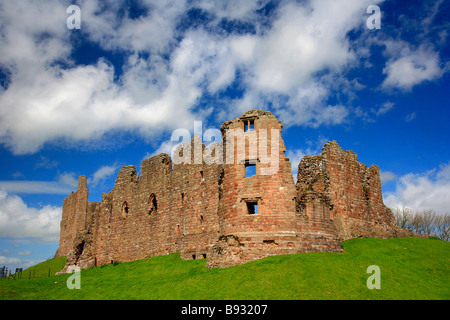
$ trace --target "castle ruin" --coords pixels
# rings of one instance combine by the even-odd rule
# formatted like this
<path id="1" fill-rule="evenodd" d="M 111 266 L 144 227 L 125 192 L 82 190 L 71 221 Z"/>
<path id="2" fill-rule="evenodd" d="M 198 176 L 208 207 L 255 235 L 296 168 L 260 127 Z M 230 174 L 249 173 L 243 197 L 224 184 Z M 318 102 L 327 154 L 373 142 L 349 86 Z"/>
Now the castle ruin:
<path id="1" fill-rule="evenodd" d="M 77 192 L 73 192 L 64 200 L 59 249 L 55 256 L 67 256 L 67 267 L 76 265 L 83 269 L 115 262 L 124 262 L 179 252 L 182 259 L 207 259 L 207 267 L 228 267 L 272 255 L 312 252 L 343 252 L 341 242 L 355 237 L 378 237 L 383 238 L 404 236 L 406 232 L 395 225 L 392 213 L 383 203 L 378 166 L 367 167 L 359 162 L 354 152 L 344 150 L 334 141 L 325 144 L 320 155 L 306 156 L 299 163 L 297 181 L 295 185 L 283 140 L 280 135 L 283 125 L 270 111 L 251 110 L 236 119 L 225 122 L 221 127 L 222 141 L 209 155 L 215 161 L 204 161 L 205 147 L 198 136 L 194 137 L 188 146 L 176 152 L 181 156 L 201 160 L 175 164 L 168 154 L 159 154 L 143 161 L 139 177 L 133 165 L 120 168 L 113 190 L 103 194 L 101 202 L 90 202 L 86 176 L 80 176 Z"/>

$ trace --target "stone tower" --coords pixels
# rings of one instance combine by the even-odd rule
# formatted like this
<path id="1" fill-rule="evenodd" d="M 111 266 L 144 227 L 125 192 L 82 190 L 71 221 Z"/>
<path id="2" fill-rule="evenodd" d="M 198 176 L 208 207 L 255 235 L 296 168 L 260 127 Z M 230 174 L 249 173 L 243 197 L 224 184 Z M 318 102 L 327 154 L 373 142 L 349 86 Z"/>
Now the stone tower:
<path id="1" fill-rule="evenodd" d="M 213 266 L 217 265 L 224 266 L 242 263 L 268 255 L 292 253 L 298 251 L 297 226 L 295 208 L 295 202 L 296 192 L 289 161 L 285 156 L 285 145 L 281 137 L 282 125 L 272 113 L 259 110 L 251 110 L 242 115 L 237 119 L 225 122 L 221 128 L 223 140 L 223 148 L 224 160 L 221 187 L 222 192 L 219 204 L 219 228 L 220 238 L 218 244 L 212 248 L 208 265 Z"/>

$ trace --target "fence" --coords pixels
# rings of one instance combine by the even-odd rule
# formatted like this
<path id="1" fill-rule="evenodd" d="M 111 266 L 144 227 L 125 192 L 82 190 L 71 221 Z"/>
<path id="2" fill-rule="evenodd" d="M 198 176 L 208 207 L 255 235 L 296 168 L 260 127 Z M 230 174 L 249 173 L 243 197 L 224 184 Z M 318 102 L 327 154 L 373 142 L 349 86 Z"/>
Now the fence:
<path id="1" fill-rule="evenodd" d="M 7 277 L 8 272 L 8 268 L 5 266 L 4 266 L 0 268 L 0 279 L 3 278 Z"/>
<path id="2" fill-rule="evenodd" d="M 52 274 L 51 268 L 48 268 L 48 273 L 47 273 L 43 270 L 39 270 L 38 274 L 36 276 L 36 269 L 34 268 L 27 269 L 24 273 L 23 268 L 17 268 L 15 269 L 15 273 L 12 273 L 11 269 L 9 269 L 5 266 L 2 267 L 0 267 L 0 279 L 4 278 L 17 280 L 18 279 L 30 279 L 37 278 L 50 277 Z M 53 273 L 58 272 L 54 270 L 53 269 Z"/>

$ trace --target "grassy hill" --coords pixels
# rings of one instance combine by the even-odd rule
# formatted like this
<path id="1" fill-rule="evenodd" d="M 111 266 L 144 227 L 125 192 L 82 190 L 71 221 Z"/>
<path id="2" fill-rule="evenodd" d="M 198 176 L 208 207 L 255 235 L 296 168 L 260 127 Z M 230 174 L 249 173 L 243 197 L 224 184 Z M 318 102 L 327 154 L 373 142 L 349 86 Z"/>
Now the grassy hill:
<path id="1" fill-rule="evenodd" d="M 35 274 L 40 274 L 41 278 L 28 279 L 26 270 L 22 279 L 16 280 L 0 279 L 0 299 L 110 299 L 217 300 L 228 299 L 232 300 L 311 299 L 419 299 L 450 300 L 450 243 L 439 240 L 416 238 L 405 238 L 401 239 L 355 239 L 344 242 L 345 253 L 315 253 L 275 256 L 251 262 L 244 265 L 220 269 L 206 269 L 204 260 L 181 261 L 178 254 L 150 258 L 133 262 L 99 267 L 81 271 L 81 289 L 69 290 L 65 284 L 70 275 L 48 276 L 49 265 L 56 267 L 64 265 L 64 259 L 52 259 L 35 266 Z M 371 265 L 380 266 L 381 276 L 381 289 L 368 290 L 366 283 L 369 276 L 366 269 Z"/>

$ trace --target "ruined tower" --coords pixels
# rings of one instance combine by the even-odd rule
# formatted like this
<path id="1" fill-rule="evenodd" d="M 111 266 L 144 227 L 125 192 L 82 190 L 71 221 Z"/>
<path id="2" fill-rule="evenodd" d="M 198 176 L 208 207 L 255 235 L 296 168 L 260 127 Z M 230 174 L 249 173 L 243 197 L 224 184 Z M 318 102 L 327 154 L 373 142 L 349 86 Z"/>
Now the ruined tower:
<path id="1" fill-rule="evenodd" d="M 281 135 L 282 125 L 273 114 L 259 110 L 252 110 L 235 119 L 224 123 L 221 128 L 223 140 L 223 149 L 224 159 L 223 170 L 222 193 L 218 211 L 220 228 L 220 240 L 211 252 L 211 259 L 207 261 L 210 266 L 217 264 L 221 266 L 247 262 L 256 258 L 273 254 L 285 254 L 294 252 L 296 247 L 295 188 L 289 161 L 284 155 L 285 147 Z"/>

